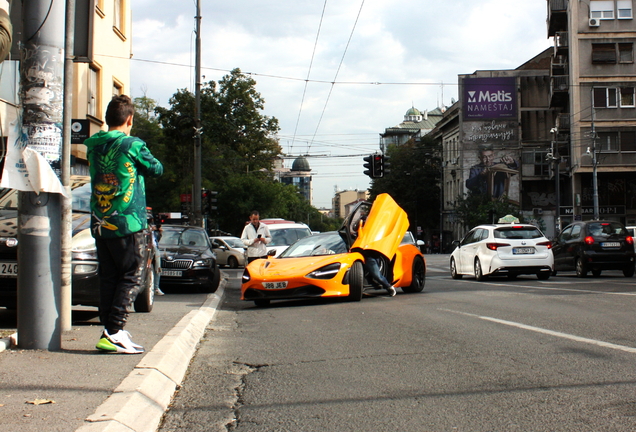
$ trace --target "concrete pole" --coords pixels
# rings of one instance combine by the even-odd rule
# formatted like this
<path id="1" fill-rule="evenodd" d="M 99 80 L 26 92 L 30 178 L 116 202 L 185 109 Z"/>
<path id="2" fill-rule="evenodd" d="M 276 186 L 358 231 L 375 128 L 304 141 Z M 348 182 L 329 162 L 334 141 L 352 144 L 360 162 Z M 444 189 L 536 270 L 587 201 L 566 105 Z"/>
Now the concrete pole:
<path id="1" fill-rule="evenodd" d="M 25 349 L 61 350 L 60 297 L 61 272 L 60 239 L 61 220 L 60 199 L 61 195 L 49 193 L 20 192 L 19 196 L 18 213 L 18 237 L 19 241 L 18 256 L 18 306 L 17 315 L 18 347 Z M 21 53 L 20 91 L 23 107 L 22 134 L 27 146 L 43 155 L 60 175 L 62 142 L 62 114 L 64 39 L 64 2 L 45 0 L 23 0 L 23 49 Z"/>
<path id="2" fill-rule="evenodd" d="M 202 152 L 201 148 L 202 144 L 201 135 L 201 104 L 200 100 L 201 96 L 201 17 L 200 0 L 196 1 L 196 21 L 195 60 L 195 120 L 194 143 L 194 156 L 193 195 L 192 199 L 194 216 L 194 226 L 203 226 L 201 193 L 202 194 L 201 164 Z"/>
<path id="3" fill-rule="evenodd" d="M 60 323 L 62 331 L 71 330 L 72 322 L 72 313 L 71 309 L 72 299 L 72 207 L 70 173 L 71 145 L 72 98 L 73 73 L 74 63 L 75 0 L 66 0 L 65 52 L 64 60 L 63 115 L 63 139 L 61 165 L 61 180 L 69 198 L 60 197 L 61 201 L 61 287 L 60 291 L 61 303 L 60 309 L 61 319 Z"/>

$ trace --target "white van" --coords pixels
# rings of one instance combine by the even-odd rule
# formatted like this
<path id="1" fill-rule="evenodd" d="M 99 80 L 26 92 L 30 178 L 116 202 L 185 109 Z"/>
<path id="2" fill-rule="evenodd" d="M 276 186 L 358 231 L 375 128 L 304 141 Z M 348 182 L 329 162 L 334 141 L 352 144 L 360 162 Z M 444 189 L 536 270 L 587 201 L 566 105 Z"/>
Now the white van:
<path id="1" fill-rule="evenodd" d="M 272 241 L 267 246 L 268 253 L 273 250 L 276 251 L 274 256 L 278 256 L 290 245 L 299 239 L 312 235 L 312 231 L 306 224 L 297 222 L 289 221 L 279 218 L 269 218 L 265 219 L 261 219 L 260 222 L 266 224 L 272 237 Z"/>

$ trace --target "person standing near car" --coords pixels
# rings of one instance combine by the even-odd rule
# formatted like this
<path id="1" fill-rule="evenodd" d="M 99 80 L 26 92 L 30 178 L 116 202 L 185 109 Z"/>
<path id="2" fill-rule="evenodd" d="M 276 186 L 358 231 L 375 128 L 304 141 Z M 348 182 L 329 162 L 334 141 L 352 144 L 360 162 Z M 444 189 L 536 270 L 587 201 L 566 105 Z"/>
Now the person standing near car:
<path id="1" fill-rule="evenodd" d="M 247 247 L 247 262 L 248 264 L 257 259 L 263 259 L 267 258 L 267 250 L 266 245 L 271 242 L 271 235 L 267 226 L 260 222 L 260 216 L 258 211 L 255 210 L 250 213 L 250 222 L 244 228 L 241 237 L 241 239 Z"/>
<path id="2" fill-rule="evenodd" d="M 90 172 L 92 190 L 91 199 L 91 233 L 95 239 L 99 264 L 100 294 L 99 315 L 104 328 L 96 348 L 102 351 L 129 354 L 144 353 L 143 347 L 133 342 L 129 333 L 124 328 L 127 322 L 128 312 L 140 289 L 142 271 L 144 266 L 145 234 L 147 227 L 145 185 L 144 176 L 157 177 L 163 173 L 163 165 L 149 151 L 145 142 L 138 138 L 130 136 L 134 115 L 134 104 L 126 94 L 113 97 L 107 108 L 105 119 L 109 131 L 100 131 L 85 141 Z"/>

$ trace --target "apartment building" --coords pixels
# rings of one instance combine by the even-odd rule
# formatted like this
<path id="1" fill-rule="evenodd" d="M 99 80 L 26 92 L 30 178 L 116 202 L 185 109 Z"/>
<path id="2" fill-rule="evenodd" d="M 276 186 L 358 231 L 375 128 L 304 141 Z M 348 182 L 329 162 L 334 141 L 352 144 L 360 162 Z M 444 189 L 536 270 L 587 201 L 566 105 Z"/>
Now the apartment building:
<path id="1" fill-rule="evenodd" d="M 559 149 L 569 152 L 571 159 L 568 165 L 568 176 L 562 179 L 566 184 L 560 214 L 563 226 L 573 220 L 589 219 L 596 217 L 620 221 L 628 225 L 636 223 L 636 97 L 636 70 L 634 66 L 634 44 L 636 40 L 636 27 L 633 0 L 593 0 L 585 1 L 547 0 L 548 8 L 547 26 L 548 36 L 554 38 L 554 54 L 552 62 L 550 100 L 551 107 L 559 111 L 555 132 Z"/>
<path id="2" fill-rule="evenodd" d="M 84 139 L 106 127 L 104 120 L 106 108 L 113 95 L 120 94 L 130 94 L 130 59 L 132 55 L 132 24 L 130 0 L 77 0 L 76 5 L 75 43 L 72 92 L 72 158 L 71 175 L 88 175 Z M 20 46 L 23 38 L 22 19 L 23 1 L 13 0 L 11 7 L 11 17 L 14 28 L 14 40 L 11 53 L 1 66 L 0 83 L 0 130 L 5 142 L 13 129 L 9 126 L 20 121 L 22 114 L 20 96 Z M 61 65 L 41 65 L 42 69 L 41 73 L 61 73 Z M 58 29 L 63 34 L 64 28 Z"/>

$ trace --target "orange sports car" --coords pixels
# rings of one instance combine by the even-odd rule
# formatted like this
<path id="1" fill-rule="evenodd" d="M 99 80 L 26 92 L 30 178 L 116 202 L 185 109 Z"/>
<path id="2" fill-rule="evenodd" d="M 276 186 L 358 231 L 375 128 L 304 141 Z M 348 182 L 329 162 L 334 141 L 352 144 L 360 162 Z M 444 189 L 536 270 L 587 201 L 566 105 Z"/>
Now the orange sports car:
<path id="1" fill-rule="evenodd" d="M 368 282 L 364 270 L 365 250 L 382 256 L 380 269 L 387 280 L 404 292 L 421 292 L 425 284 L 426 267 L 424 258 L 407 229 L 409 224 L 406 212 L 387 194 L 380 194 L 373 203 L 361 202 L 351 211 L 340 230 L 308 236 L 294 243 L 278 257 L 256 260 L 245 267 L 242 279 L 241 299 L 253 302 L 258 306 L 266 306 L 273 300 L 327 297 L 345 297 L 352 301 L 360 301 L 364 292 L 379 289 Z"/>

